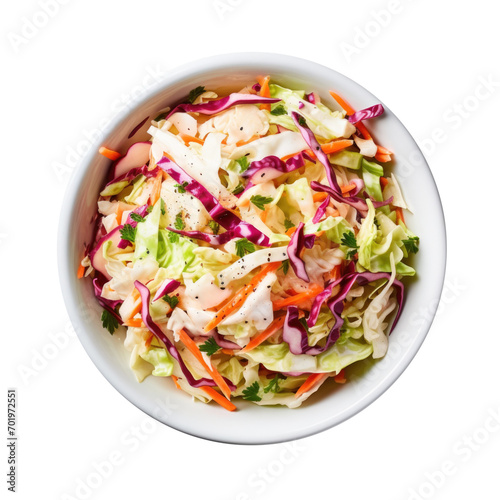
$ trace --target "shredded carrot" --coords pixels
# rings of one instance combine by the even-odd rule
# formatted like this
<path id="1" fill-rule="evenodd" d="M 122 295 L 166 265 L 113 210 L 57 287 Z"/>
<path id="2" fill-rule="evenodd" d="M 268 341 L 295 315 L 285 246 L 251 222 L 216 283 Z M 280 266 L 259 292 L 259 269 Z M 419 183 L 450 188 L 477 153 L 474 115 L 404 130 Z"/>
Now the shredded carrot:
<path id="1" fill-rule="evenodd" d="M 380 176 L 380 183 L 383 190 L 386 186 L 387 186 L 389 182 L 387 178 L 382 176 L 381 178 Z"/>
<path id="2" fill-rule="evenodd" d="M 154 337 L 154 336 L 152 333 L 145 342 L 145 347 L 149 348 L 151 344 Z"/>
<path id="3" fill-rule="evenodd" d="M 367 140 L 372 139 L 371 135 L 364 124 L 361 121 L 355 124 L 355 125 L 358 130 L 364 139 Z"/>
<path id="4" fill-rule="evenodd" d="M 192 142 L 194 142 L 203 145 L 204 143 L 205 142 L 201 139 L 185 134 L 179 134 L 179 137 L 183 140 L 186 145 Z"/>
<path id="5" fill-rule="evenodd" d="M 347 381 L 345 377 L 345 372 L 343 368 L 334 378 L 334 381 L 337 383 L 343 384 Z"/>
<path id="6" fill-rule="evenodd" d="M 234 351 L 231 349 L 221 349 L 221 352 L 227 355 L 231 355 L 230 356 L 234 355 Z"/>
<path id="7" fill-rule="evenodd" d="M 303 384 L 299 388 L 295 394 L 295 398 L 299 397 L 303 394 L 311 390 L 317 385 L 321 383 L 328 378 L 329 374 L 327 373 L 317 373 L 309 376 Z"/>
<path id="8" fill-rule="evenodd" d="M 270 77 L 269 75 L 265 77 L 258 77 L 257 79 L 258 83 L 261 85 L 260 96 L 265 97 L 269 98 L 270 96 L 270 92 L 269 85 Z M 271 108 L 270 104 L 261 104 L 260 109 L 269 111 L 272 109 Z"/>
<path id="9" fill-rule="evenodd" d="M 383 155 L 392 155 L 392 152 L 389 150 L 381 146 L 377 146 L 377 152 Z"/>
<path id="10" fill-rule="evenodd" d="M 321 145 L 321 147 L 322 151 L 327 154 L 331 154 L 342 150 L 352 145 L 354 141 L 350 140 L 339 140 L 324 144 Z"/>
<path id="11" fill-rule="evenodd" d="M 276 270 L 283 263 L 279 262 L 273 262 L 264 266 L 261 271 L 252 278 L 249 283 L 241 288 L 226 305 L 219 309 L 215 316 L 205 327 L 205 332 L 208 332 L 214 328 L 226 317 L 243 304 L 247 297 L 253 290 L 264 278 L 267 274 Z"/>
<path id="12" fill-rule="evenodd" d="M 241 353 L 247 352 L 253 349 L 265 341 L 283 327 L 286 315 L 282 315 L 281 317 L 275 318 L 271 324 L 261 333 L 251 340 L 240 352 Z"/>
<path id="13" fill-rule="evenodd" d="M 261 220 L 265 223 L 267 218 L 267 210 L 263 210 L 260 214 L 260 216 L 259 214 Z"/>
<path id="14" fill-rule="evenodd" d="M 212 364 L 208 365 L 205 360 L 201 352 L 196 344 L 186 332 L 181 328 L 178 332 L 179 337 L 182 342 L 186 347 L 195 357 L 200 363 L 208 372 L 226 397 L 229 401 L 231 395 L 231 391 L 227 384 L 223 378 L 218 371 L 214 368 Z"/>
<path id="15" fill-rule="evenodd" d="M 345 195 L 349 196 L 348 193 L 357 187 L 355 183 L 350 183 L 342 186 L 341 185 L 341 190 L 343 195 Z"/>
<path id="16" fill-rule="evenodd" d="M 324 192 L 317 192 L 313 194 L 313 201 L 316 202 L 321 202 L 325 200 L 328 196 L 328 194 Z"/>
<path id="17" fill-rule="evenodd" d="M 392 159 L 390 155 L 382 154 L 378 153 L 375 155 L 375 159 L 380 162 L 383 163 L 389 162 Z"/>
<path id="18" fill-rule="evenodd" d="M 178 382 L 178 377 L 177 377 L 174 375 L 171 376 L 171 377 L 174 383 L 177 388 L 177 389 L 182 390 L 181 386 L 180 385 Z"/>
<path id="19" fill-rule="evenodd" d="M 80 279 L 84 277 L 86 271 L 86 267 L 84 267 L 81 263 L 78 268 L 77 274 L 77 278 Z"/>
<path id="20" fill-rule="evenodd" d="M 105 147 L 100 147 L 99 149 L 99 153 L 109 159 L 114 161 L 118 159 L 122 156 L 121 154 L 113 150 L 109 149 Z"/>
<path id="21" fill-rule="evenodd" d="M 229 411 L 232 411 L 236 410 L 236 406 L 211 387 L 204 386 L 200 388 L 222 407 Z"/>
<path id="22" fill-rule="evenodd" d="M 291 237 L 295 232 L 297 228 L 295 226 L 290 228 L 286 231 L 285 235 L 286 234 L 289 237 Z"/>
<path id="23" fill-rule="evenodd" d="M 140 328 L 144 326 L 143 322 L 141 318 L 136 318 L 132 317 L 123 323 L 123 325 L 129 327 L 133 327 Z"/>
<path id="24" fill-rule="evenodd" d="M 341 265 L 335 265 L 334 268 L 327 273 L 326 274 L 325 280 L 331 280 L 335 281 L 340 278 L 341 272 Z"/>
<path id="25" fill-rule="evenodd" d="M 341 97 L 336 93 L 332 91 L 328 92 L 346 112 L 348 115 L 352 115 L 355 112 L 353 108 Z"/>
<path id="26" fill-rule="evenodd" d="M 123 213 L 123 208 L 120 202 L 118 202 L 118 206 L 116 212 L 116 221 L 120 226 L 121 222 Z"/>
<path id="27" fill-rule="evenodd" d="M 402 222 L 405 223 L 405 221 L 403 211 L 401 207 L 395 207 L 396 215 L 397 220 Z"/>
<path id="28" fill-rule="evenodd" d="M 162 170 L 160 170 L 157 175 L 154 181 L 153 188 L 153 189 L 150 196 L 150 204 L 153 205 L 160 199 L 161 193 L 161 189 L 163 177 Z"/>
<path id="29" fill-rule="evenodd" d="M 299 293 L 291 297 L 286 298 L 277 300 L 273 302 L 273 310 L 278 310 L 282 309 L 291 305 L 296 305 L 300 304 L 304 301 L 315 297 L 324 290 L 322 287 L 316 284 L 311 284 L 309 289 L 304 292 Z"/>
<path id="30" fill-rule="evenodd" d="M 260 138 L 260 136 L 259 135 L 255 135 L 246 141 L 242 140 L 236 142 L 236 146 L 238 147 L 249 144 L 250 143 Z"/>

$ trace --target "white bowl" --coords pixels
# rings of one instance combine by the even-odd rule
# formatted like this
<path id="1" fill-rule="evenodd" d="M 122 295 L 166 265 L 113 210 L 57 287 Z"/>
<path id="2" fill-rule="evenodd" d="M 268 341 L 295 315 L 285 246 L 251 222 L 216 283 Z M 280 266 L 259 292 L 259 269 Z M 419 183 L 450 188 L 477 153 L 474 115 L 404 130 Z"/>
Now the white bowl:
<path id="1" fill-rule="evenodd" d="M 97 198 L 108 171 L 110 161 L 97 153 L 100 144 L 123 152 L 133 142 L 145 139 L 149 119 L 134 137 L 128 138 L 130 131 L 146 117 L 154 118 L 157 111 L 184 98 L 192 88 L 204 84 L 208 89 L 227 88 L 234 89 L 255 81 L 256 75 L 271 74 L 273 80 L 293 88 L 318 91 L 323 100 L 329 101 L 329 89 L 334 89 L 359 110 L 381 101 L 355 82 L 329 68 L 306 60 L 278 54 L 242 53 L 212 57 L 186 65 L 174 72 L 130 109 L 118 116 L 101 142 L 93 146 L 75 173 L 67 190 L 60 222 L 58 247 L 60 280 L 67 309 L 83 346 L 102 374 L 123 396 L 146 413 L 169 426 L 192 435 L 221 442 L 244 444 L 272 443 L 301 438 L 327 429 L 354 415 L 371 403 L 393 384 L 414 357 L 430 328 L 440 297 L 444 278 L 446 249 L 445 226 L 440 198 L 429 167 L 411 135 L 387 107 L 383 116 L 368 124 L 378 142 L 396 153 L 394 171 L 398 176 L 405 196 L 414 215 L 408 216 L 408 225 L 414 233 L 420 236 L 421 247 L 413 262 L 419 277 L 407 279 L 408 286 L 404 310 L 397 327 L 390 337 L 390 346 L 386 357 L 376 362 L 367 360 L 347 369 L 348 382 L 344 385 L 326 384 L 300 408 L 292 410 L 285 407 L 261 407 L 242 401 L 236 402 L 239 411 L 230 413 L 215 404 L 201 404 L 175 388 L 170 379 L 150 377 L 139 385 L 128 365 L 129 352 L 123 348 L 123 335 L 110 336 L 100 323 L 101 309 L 94 296 L 90 279 L 77 280 L 76 274 L 85 244 L 91 240 Z"/>

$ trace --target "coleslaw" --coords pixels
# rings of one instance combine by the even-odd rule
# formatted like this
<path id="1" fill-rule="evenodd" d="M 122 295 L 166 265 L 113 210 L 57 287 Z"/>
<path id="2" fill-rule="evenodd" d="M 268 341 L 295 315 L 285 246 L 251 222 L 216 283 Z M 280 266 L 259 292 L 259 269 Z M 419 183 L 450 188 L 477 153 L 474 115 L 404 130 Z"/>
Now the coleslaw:
<path id="1" fill-rule="evenodd" d="M 418 252 L 419 238 L 406 227 L 404 213 L 408 208 L 395 174 L 389 173 L 393 153 L 376 143 L 362 120 L 374 119 L 385 112 L 381 103 L 356 112 L 335 91 L 322 98 L 315 92 L 285 88 L 268 77 L 224 97 L 200 86 L 192 90 L 185 102 L 161 112 L 151 123 L 148 133 L 151 139 L 133 144 L 124 155 L 103 146 L 99 151 L 112 161 L 109 177 L 98 198 L 94 243 L 87 248 L 77 276 L 92 279 L 96 297 L 103 310 L 101 320 L 111 334 L 122 325 L 126 330 L 124 346 L 130 353 L 130 367 L 139 382 L 150 376 L 170 378 L 178 388 L 204 403 L 215 401 L 228 410 L 235 411 L 234 399 L 239 397 L 259 405 L 284 405 L 295 409 L 331 378 L 334 384 L 347 382 L 346 367 L 370 357 L 381 358 L 387 353 L 389 335 L 400 317 L 404 300 L 403 278 L 416 275 L 407 258 Z"/>

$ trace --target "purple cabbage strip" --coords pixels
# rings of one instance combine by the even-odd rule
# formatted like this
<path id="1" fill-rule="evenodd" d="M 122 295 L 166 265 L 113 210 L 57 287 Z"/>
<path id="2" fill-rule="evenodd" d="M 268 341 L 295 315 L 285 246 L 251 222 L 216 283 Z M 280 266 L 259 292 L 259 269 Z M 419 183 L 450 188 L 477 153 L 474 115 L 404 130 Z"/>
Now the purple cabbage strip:
<path id="1" fill-rule="evenodd" d="M 384 108 L 382 104 L 377 104 L 370 107 L 358 111 L 351 115 L 347 118 L 350 123 L 355 124 L 363 120 L 372 118 L 380 116 L 384 113 Z"/>
<path id="2" fill-rule="evenodd" d="M 342 277 L 327 285 L 323 291 L 315 297 L 312 304 L 311 309 L 307 322 L 308 327 L 313 327 L 316 323 L 322 306 L 324 302 L 330 298 L 333 289 L 343 281 L 344 277 Z"/>
<path id="3" fill-rule="evenodd" d="M 159 170 L 156 166 L 153 170 L 148 170 L 148 165 L 145 164 L 141 167 L 134 168 L 128 171 L 128 172 L 117 177 L 108 182 L 105 186 L 105 188 L 113 184 L 124 181 L 131 182 L 139 175 L 144 175 L 146 178 L 155 177 Z"/>
<path id="4" fill-rule="evenodd" d="M 242 94 L 234 93 L 223 98 L 205 103 L 195 104 L 180 104 L 171 111 L 167 117 L 167 120 L 173 113 L 180 112 L 187 112 L 200 113 L 206 115 L 212 115 L 223 111 L 233 106 L 241 104 L 272 104 L 280 101 L 281 99 L 268 98 L 252 94 Z"/>
<path id="5" fill-rule="evenodd" d="M 152 319 L 149 310 L 150 291 L 147 287 L 138 281 L 135 281 L 135 286 L 141 296 L 142 304 L 142 313 L 141 311 L 142 320 L 151 333 L 160 341 L 164 343 L 168 352 L 178 363 L 189 384 L 193 387 L 211 386 L 215 386 L 216 384 L 212 379 L 203 378 L 196 380 L 188 369 L 175 346 Z"/>
<path id="6" fill-rule="evenodd" d="M 225 340 L 225 338 L 217 332 L 216 328 L 213 336 L 216 342 L 221 348 L 225 349 L 240 350 L 241 346 L 233 342 Z"/>
<path id="7" fill-rule="evenodd" d="M 305 95 L 306 98 L 308 102 L 313 103 L 311 104 L 316 104 L 316 100 L 313 92 L 310 93 Z"/>
<path id="8" fill-rule="evenodd" d="M 333 189 L 329 187 L 315 181 L 311 181 L 311 189 L 318 192 L 325 192 L 335 199 L 338 202 L 345 203 L 349 205 L 354 207 L 362 216 L 366 216 L 368 208 L 366 201 L 358 197 L 348 196 L 350 197 L 345 197 L 341 194 L 338 193 Z"/>
<path id="9" fill-rule="evenodd" d="M 315 317 L 314 322 L 307 320 L 307 326 L 310 327 L 314 325 L 322 305 L 335 286 L 340 285 L 341 287 L 339 293 L 334 297 L 328 299 L 327 304 L 335 319 L 335 324 L 329 333 L 324 347 L 317 346 L 311 347 L 308 343 L 308 337 L 306 329 L 302 323 L 298 320 L 298 309 L 294 306 L 289 306 L 287 310 L 287 315 L 283 330 L 283 340 L 289 344 L 291 353 L 296 355 L 301 354 L 316 355 L 325 351 L 334 344 L 340 337 L 340 331 L 344 321 L 341 315 L 344 308 L 344 301 L 355 282 L 358 282 L 361 286 L 379 279 L 390 279 L 391 275 L 385 272 L 375 273 L 364 272 L 362 273 L 353 273 L 345 275 L 338 280 L 332 283 L 319 295 L 315 299 L 310 317 L 313 315 L 313 307 Z M 398 305 L 398 310 L 389 333 L 392 333 L 399 319 L 402 309 L 404 297 L 404 286 L 400 281 L 396 280 L 392 283 L 396 290 Z"/>
<path id="10" fill-rule="evenodd" d="M 223 245 L 235 238 L 245 238 L 255 244 L 267 247 L 271 246 L 269 238 L 247 222 L 241 221 L 237 226 L 219 235 L 208 234 L 200 231 L 187 231 L 179 230 L 169 227 L 167 229 L 186 237 L 196 239 L 202 240 L 213 245 Z"/>
<path id="11" fill-rule="evenodd" d="M 144 218 L 147 213 L 148 207 L 147 203 L 135 209 L 129 214 L 125 223 L 131 225 L 134 229 L 137 225 L 139 223 L 131 218 L 131 213 L 135 213 L 140 216 Z M 132 246 L 132 244 L 129 240 L 120 239 L 118 244 L 118 248 L 123 249 L 127 248 L 128 246 Z"/>
<path id="12" fill-rule="evenodd" d="M 298 108 L 301 109 L 304 107 L 304 104 L 301 100 L 298 105 Z"/>
<path id="13" fill-rule="evenodd" d="M 212 194 L 200 183 L 192 178 L 180 167 L 175 163 L 166 157 L 162 157 L 162 159 L 156 164 L 162 169 L 168 173 L 176 182 L 184 186 L 184 188 L 201 201 L 213 219 L 227 230 L 236 230 L 236 234 L 241 233 L 246 235 L 245 237 L 251 241 L 262 246 L 270 246 L 269 240 L 263 233 L 253 226 L 243 222 L 235 214 L 224 208 Z"/>
<path id="14" fill-rule="evenodd" d="M 261 85 L 259 83 L 255 83 L 252 87 L 252 89 L 256 92 L 260 92 L 261 88 Z"/>
<path id="15" fill-rule="evenodd" d="M 290 114 L 294 122 L 305 141 L 325 168 L 328 180 L 330 185 L 335 191 L 341 195 L 341 190 L 336 178 L 336 177 L 327 155 L 323 151 L 314 134 L 307 125 L 301 125 L 299 122 L 300 118 L 304 118 L 298 113 L 294 111 Z"/>
<path id="16" fill-rule="evenodd" d="M 393 196 L 392 195 L 389 199 L 382 201 L 377 201 L 365 191 L 364 193 L 363 193 L 366 198 L 370 198 L 374 207 L 375 208 L 379 208 L 390 204 L 393 200 Z"/>
<path id="17" fill-rule="evenodd" d="M 172 279 L 165 279 L 161 286 L 158 289 L 154 297 L 152 302 L 154 302 L 165 296 L 165 295 L 174 291 L 179 287 L 181 283 L 179 281 Z"/>
<path id="18" fill-rule="evenodd" d="M 304 223 L 300 222 L 287 247 L 287 253 L 292 267 L 297 277 L 307 282 L 311 282 L 307 273 L 304 262 L 299 255 L 304 248 L 311 248 L 314 244 L 315 236 L 314 234 L 308 235 L 304 235 Z"/>
<path id="19" fill-rule="evenodd" d="M 280 174 L 289 173 L 304 166 L 304 159 L 301 153 L 298 154 L 290 158 L 285 162 L 275 156 L 271 155 L 257 161 L 253 161 L 245 172 L 241 173 L 243 177 L 252 177 L 258 173 L 262 176 L 264 176 L 266 171 L 276 171 Z M 260 172 L 264 171 L 264 173 Z"/>
<path id="20" fill-rule="evenodd" d="M 330 202 L 330 196 L 326 196 L 328 197 L 321 203 L 316 212 L 312 220 L 313 223 L 315 224 L 319 222 L 321 218 L 325 215 L 326 209 L 328 206 Z"/>
<path id="21" fill-rule="evenodd" d="M 102 291 L 103 287 L 106 282 L 105 276 L 98 272 L 96 272 L 96 276 L 93 280 L 94 292 L 98 302 L 100 305 L 117 319 L 120 325 L 123 324 L 122 318 L 115 310 L 116 307 L 124 301 L 118 300 L 113 300 L 107 299 L 102 297 Z"/>
<path id="22" fill-rule="evenodd" d="M 130 133 L 128 137 L 128 139 L 132 138 L 137 132 L 146 122 L 148 120 L 149 116 L 146 117 L 146 118 L 135 127 L 134 128 Z"/>

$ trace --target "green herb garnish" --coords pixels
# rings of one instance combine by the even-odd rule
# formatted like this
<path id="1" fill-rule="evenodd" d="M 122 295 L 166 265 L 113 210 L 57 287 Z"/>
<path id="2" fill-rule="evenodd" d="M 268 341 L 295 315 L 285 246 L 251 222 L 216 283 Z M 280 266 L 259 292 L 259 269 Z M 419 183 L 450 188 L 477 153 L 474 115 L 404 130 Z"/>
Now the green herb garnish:
<path id="1" fill-rule="evenodd" d="M 108 330 L 110 334 L 113 334 L 116 329 L 117 329 L 119 324 L 117 318 L 107 310 L 103 310 L 101 317 L 102 324 L 104 328 Z"/>
<path id="2" fill-rule="evenodd" d="M 211 229 L 214 235 L 216 235 L 219 233 L 220 227 L 219 223 L 218 223 L 213 220 L 212 220 L 208 222 L 208 225 Z"/>
<path id="3" fill-rule="evenodd" d="M 287 112 L 283 105 L 278 105 L 271 110 L 271 115 L 278 116 L 287 114 Z"/>
<path id="4" fill-rule="evenodd" d="M 417 253 L 419 249 L 419 237 L 415 236 L 413 236 L 408 239 L 402 241 L 408 253 Z"/>
<path id="5" fill-rule="evenodd" d="M 135 228 L 130 224 L 125 224 L 122 229 L 120 229 L 121 238 L 124 240 L 129 241 L 133 243 L 135 242 L 136 228 Z"/>
<path id="6" fill-rule="evenodd" d="M 262 398 L 258 395 L 260 389 L 260 385 L 256 380 L 255 382 L 245 389 L 244 389 L 242 393 L 243 395 L 243 399 L 256 402 L 261 401 Z"/>
<path id="7" fill-rule="evenodd" d="M 178 213 L 176 216 L 176 218 L 174 224 L 175 229 L 179 230 L 183 230 L 185 227 L 185 223 L 182 218 L 182 213 Z"/>
<path id="8" fill-rule="evenodd" d="M 144 222 L 145 220 L 145 218 L 140 215 L 136 213 L 132 212 L 131 214 L 130 212 L 130 218 L 134 221 L 139 223 L 140 222 Z"/>
<path id="9" fill-rule="evenodd" d="M 209 357 L 215 353 L 221 349 L 221 346 L 218 345 L 213 337 L 209 339 L 205 342 L 205 343 L 199 346 L 199 350 L 206 353 Z"/>
<path id="10" fill-rule="evenodd" d="M 198 86 L 190 91 L 189 93 L 188 100 L 192 105 L 196 99 L 205 92 L 205 87 L 203 86 Z"/>
<path id="11" fill-rule="evenodd" d="M 163 300 L 168 303 L 171 309 L 173 309 L 177 306 L 179 302 L 179 298 L 176 296 L 174 296 L 166 295 L 162 297 Z"/>
<path id="12" fill-rule="evenodd" d="M 255 245 L 249 241 L 245 238 L 244 238 L 237 240 L 235 244 L 236 249 L 236 253 L 240 258 L 245 256 L 246 254 L 255 252 Z"/>
<path id="13" fill-rule="evenodd" d="M 255 206 L 261 210 L 264 210 L 264 205 L 267 204 L 271 203 L 274 199 L 271 197 L 266 197 L 259 195 L 255 195 L 250 198 L 250 200 Z"/>
<path id="14" fill-rule="evenodd" d="M 295 224 L 289 219 L 285 219 L 284 224 L 286 232 L 287 231 L 293 227 L 295 227 Z"/>

